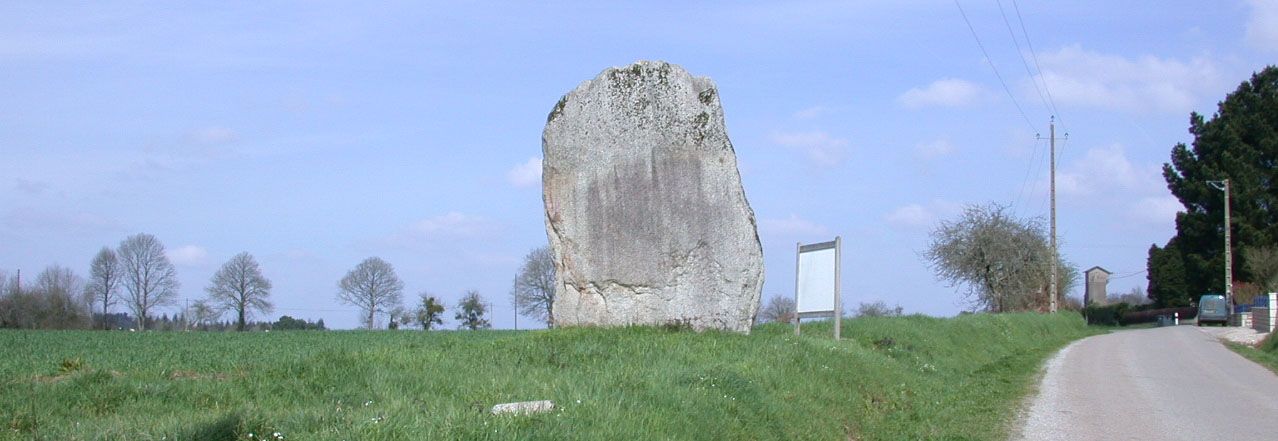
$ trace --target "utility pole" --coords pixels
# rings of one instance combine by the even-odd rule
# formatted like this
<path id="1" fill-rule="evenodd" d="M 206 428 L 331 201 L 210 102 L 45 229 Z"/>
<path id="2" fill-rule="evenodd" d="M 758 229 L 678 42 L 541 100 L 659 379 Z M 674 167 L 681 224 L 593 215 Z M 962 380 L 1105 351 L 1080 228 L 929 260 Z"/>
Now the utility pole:
<path id="1" fill-rule="evenodd" d="M 1229 180 L 1225 179 L 1220 181 L 1208 181 L 1208 184 L 1215 188 L 1224 192 L 1224 238 L 1225 242 L 1224 246 L 1225 276 L 1225 294 L 1231 317 L 1234 312 L 1232 289 L 1232 272 L 1231 223 L 1230 192 Z"/>
<path id="2" fill-rule="evenodd" d="M 1055 313 L 1057 310 L 1057 280 L 1058 276 L 1057 253 L 1056 200 L 1055 179 L 1056 175 L 1055 171 L 1056 167 L 1054 115 L 1049 122 L 1050 138 L 1050 178 L 1051 182 L 1050 187 L 1050 203 L 1051 209 L 1050 218 L 1051 268 L 1049 302 L 1049 312 Z"/>
<path id="3" fill-rule="evenodd" d="M 1230 314 L 1233 315 L 1232 269 L 1231 231 L 1232 227 L 1231 221 L 1230 192 L 1229 179 L 1225 179 L 1223 183 L 1225 198 L 1225 223 L 1224 227 L 1225 237 L 1225 269 L 1226 299 L 1230 309 Z"/>
<path id="4" fill-rule="evenodd" d="M 1055 313 L 1058 309 L 1058 295 L 1057 291 L 1058 281 L 1057 243 L 1056 200 L 1056 150 L 1055 146 L 1056 140 L 1053 115 L 1049 122 L 1050 168 L 1050 261 L 1049 306 L 1049 312 Z M 1068 133 L 1064 137 L 1068 139 Z"/>

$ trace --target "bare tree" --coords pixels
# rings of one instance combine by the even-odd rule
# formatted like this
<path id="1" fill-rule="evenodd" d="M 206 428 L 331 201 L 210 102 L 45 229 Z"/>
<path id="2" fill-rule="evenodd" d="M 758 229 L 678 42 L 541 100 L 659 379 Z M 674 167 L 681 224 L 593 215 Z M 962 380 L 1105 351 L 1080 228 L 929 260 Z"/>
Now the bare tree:
<path id="1" fill-rule="evenodd" d="M 212 322 L 218 319 L 221 315 L 217 308 L 210 305 L 208 301 L 202 299 L 196 301 L 191 304 L 189 309 L 188 314 L 193 325 L 198 329 L 204 329 Z"/>
<path id="2" fill-rule="evenodd" d="M 471 330 L 487 329 L 491 327 L 491 323 L 485 317 L 488 311 L 488 308 L 478 291 L 471 290 L 464 294 L 458 305 L 458 311 L 455 317 L 459 322 L 458 326 L 459 330 L 463 328 Z"/>
<path id="3" fill-rule="evenodd" d="M 1260 247 L 1251 247 L 1243 249 L 1245 264 L 1252 277 L 1252 282 L 1259 287 L 1262 293 L 1266 293 L 1278 291 L 1278 249 L 1271 246 L 1264 246 Z"/>
<path id="4" fill-rule="evenodd" d="M 552 255 L 548 246 L 542 246 L 531 251 L 524 257 L 524 262 L 515 279 L 511 293 L 511 299 L 518 312 L 522 315 L 535 318 L 546 323 L 548 327 L 553 325 L 553 306 L 555 290 L 555 269 Z"/>
<path id="5" fill-rule="evenodd" d="M 1059 310 L 1064 311 L 1081 311 L 1084 307 L 1081 298 L 1070 295 L 1060 297 Z"/>
<path id="6" fill-rule="evenodd" d="M 794 298 L 787 296 L 773 296 L 760 313 L 760 320 L 764 322 L 793 323 L 796 316 L 796 304 Z"/>
<path id="7" fill-rule="evenodd" d="M 180 285 L 176 277 L 176 270 L 166 255 L 164 247 L 156 237 L 149 234 L 141 233 L 126 238 L 118 247 L 117 254 L 123 275 L 122 284 L 127 292 L 126 304 L 133 313 L 140 330 L 145 330 L 148 314 L 156 307 L 172 305 Z"/>
<path id="8" fill-rule="evenodd" d="M 401 304 L 403 284 L 390 264 L 377 257 L 370 257 L 363 261 L 343 277 L 339 283 L 338 299 L 346 303 L 360 308 L 365 316 L 363 320 L 367 329 L 376 329 L 376 314 L 385 314 Z"/>
<path id="9" fill-rule="evenodd" d="M 22 298 L 21 288 L 17 276 L 11 277 L 4 271 L 0 271 L 0 328 L 19 328 L 23 327 L 20 321 L 25 316 L 19 312 L 19 309 Z"/>
<path id="10" fill-rule="evenodd" d="M 1139 287 L 1133 287 L 1131 290 L 1116 297 L 1112 303 L 1126 303 L 1133 306 L 1146 304 L 1150 302 L 1150 300 L 1145 291 Z"/>
<path id="11" fill-rule="evenodd" d="M 882 299 L 874 302 L 868 303 L 863 302 L 859 304 L 855 315 L 858 317 L 897 317 L 903 315 L 903 307 L 896 305 L 889 307 Z"/>
<path id="12" fill-rule="evenodd" d="M 1077 269 L 1060 259 L 1059 254 L 1053 257 L 1039 219 L 1017 219 L 1008 214 L 1005 207 L 997 204 L 984 206 L 968 206 L 957 221 L 944 221 L 931 235 L 931 242 L 925 255 L 939 278 L 948 282 L 953 286 L 963 286 L 969 301 L 974 307 L 994 312 L 1043 310 L 1048 302 L 1051 260 L 1055 258 L 1059 264 L 1058 296 L 1070 290 L 1079 278 Z"/>
<path id="13" fill-rule="evenodd" d="M 42 329 L 66 329 L 87 328 L 90 323 L 90 307 L 84 292 L 84 280 L 68 268 L 56 264 L 48 267 L 37 276 L 34 293 L 39 299 L 39 303 L 42 307 L 35 312 L 39 322 L 35 325 Z"/>
<path id="14" fill-rule="evenodd" d="M 443 322 L 442 315 L 445 309 L 444 305 L 434 296 L 426 292 L 419 294 L 420 299 L 420 303 L 418 307 L 415 311 L 415 322 L 424 330 L 428 331 L 437 325 L 442 326 Z"/>
<path id="15" fill-rule="evenodd" d="M 109 312 L 109 308 L 117 302 L 117 295 L 123 274 L 120 265 L 116 252 L 108 247 L 103 247 L 95 256 L 91 262 L 89 282 L 86 286 L 86 293 L 94 303 L 102 305 L 101 314 L 105 318 Z M 103 320 L 102 327 L 109 329 L 107 322 Z"/>
<path id="16" fill-rule="evenodd" d="M 236 331 L 244 331 L 248 319 L 254 311 L 266 314 L 273 312 L 273 306 L 269 300 L 272 284 L 262 273 L 259 265 L 250 253 L 243 252 L 234 256 L 219 269 L 212 277 L 206 291 L 212 306 L 234 312 L 236 316 Z"/>

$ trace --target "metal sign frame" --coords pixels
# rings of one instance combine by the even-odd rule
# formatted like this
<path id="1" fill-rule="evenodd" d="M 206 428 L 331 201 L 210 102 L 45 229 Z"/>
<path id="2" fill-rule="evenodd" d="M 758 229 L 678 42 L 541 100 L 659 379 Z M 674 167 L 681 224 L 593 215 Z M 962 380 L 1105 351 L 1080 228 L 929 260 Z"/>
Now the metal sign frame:
<path id="1" fill-rule="evenodd" d="M 835 340 L 839 340 L 841 336 L 841 313 L 842 309 L 841 298 L 841 237 L 837 236 L 833 241 L 804 245 L 796 242 L 795 308 L 795 335 L 801 335 L 801 322 L 803 318 L 825 318 L 833 316 L 834 320 L 834 327 L 833 334 Z M 812 294 L 802 290 L 804 277 L 808 275 L 803 264 L 803 254 L 827 250 L 834 249 L 833 288 L 833 310 L 800 311 L 801 300 Z"/>

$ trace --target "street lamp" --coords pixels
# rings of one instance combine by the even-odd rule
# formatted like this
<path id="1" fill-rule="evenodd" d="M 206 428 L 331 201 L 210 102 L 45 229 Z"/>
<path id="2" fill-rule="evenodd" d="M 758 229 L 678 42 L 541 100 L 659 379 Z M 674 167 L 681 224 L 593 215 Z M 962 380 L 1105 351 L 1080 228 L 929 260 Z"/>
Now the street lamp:
<path id="1" fill-rule="evenodd" d="M 1222 190 L 1224 194 L 1225 207 L 1224 220 L 1225 256 L 1225 294 L 1229 308 L 1230 316 L 1234 311 L 1232 289 L 1232 255 L 1231 246 L 1230 195 L 1229 179 L 1225 179 L 1220 181 L 1208 181 L 1209 185 L 1218 190 Z"/>

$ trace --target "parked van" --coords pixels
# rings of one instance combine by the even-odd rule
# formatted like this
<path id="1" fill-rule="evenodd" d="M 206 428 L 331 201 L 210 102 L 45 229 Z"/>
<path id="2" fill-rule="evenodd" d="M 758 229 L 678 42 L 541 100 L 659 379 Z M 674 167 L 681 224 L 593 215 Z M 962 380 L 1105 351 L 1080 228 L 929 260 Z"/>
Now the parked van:
<path id="1" fill-rule="evenodd" d="M 1201 326 L 1206 323 L 1218 323 L 1223 326 L 1227 326 L 1229 315 L 1229 308 L 1225 296 L 1218 294 L 1207 294 L 1201 296 L 1198 303 L 1197 325 Z"/>

